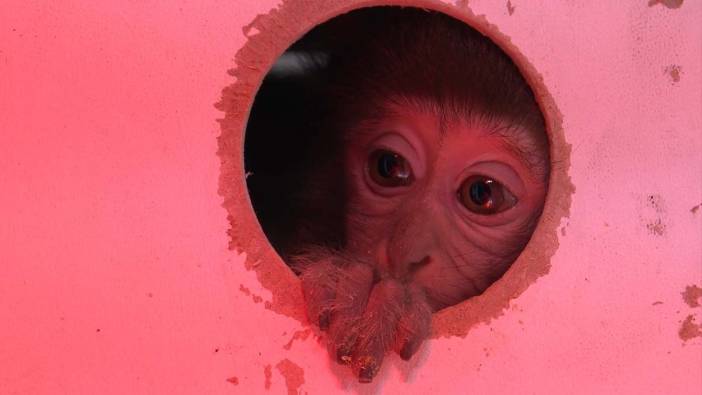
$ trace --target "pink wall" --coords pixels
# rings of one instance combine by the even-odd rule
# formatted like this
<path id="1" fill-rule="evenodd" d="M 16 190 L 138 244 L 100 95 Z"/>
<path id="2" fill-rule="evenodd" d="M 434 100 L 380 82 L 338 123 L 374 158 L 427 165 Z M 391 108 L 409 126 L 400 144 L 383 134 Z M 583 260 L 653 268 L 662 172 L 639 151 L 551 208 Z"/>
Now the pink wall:
<path id="1" fill-rule="evenodd" d="M 644 0 L 625 2 L 457 1 L 498 27 L 536 68 L 563 116 L 563 134 L 572 148 L 568 173 L 575 188 L 568 218 L 562 219 L 550 272 L 533 283 L 495 319 L 474 324 L 465 337 L 436 337 L 409 365 L 392 356 L 373 385 L 360 386 L 342 369 L 330 363 L 323 346 L 303 322 L 268 309 L 274 294 L 259 283 L 260 272 L 245 269 L 246 254 L 229 250 L 228 223 L 218 190 L 220 160 L 217 156 L 221 90 L 235 81 L 226 71 L 235 66 L 234 55 L 247 42 L 241 27 L 275 7 L 278 0 L 152 2 L 10 2 L 3 3 L 0 24 L 0 394 L 65 393 L 282 393 L 298 390 L 314 394 L 333 391 L 436 393 L 699 393 L 702 388 L 702 314 L 692 286 L 702 287 L 702 58 L 702 2 L 687 0 L 678 9 Z"/>

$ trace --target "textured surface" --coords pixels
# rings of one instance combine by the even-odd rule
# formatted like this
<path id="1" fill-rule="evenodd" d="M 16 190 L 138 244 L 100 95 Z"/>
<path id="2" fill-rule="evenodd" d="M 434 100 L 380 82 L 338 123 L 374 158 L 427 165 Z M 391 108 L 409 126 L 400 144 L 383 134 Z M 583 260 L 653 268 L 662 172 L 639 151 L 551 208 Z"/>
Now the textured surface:
<path id="1" fill-rule="evenodd" d="M 575 188 L 568 216 L 557 229 L 558 243 L 547 274 L 536 279 L 488 324 L 476 319 L 465 337 L 434 338 L 409 365 L 392 357 L 372 386 L 359 386 L 345 370 L 332 364 L 314 332 L 294 318 L 300 295 L 292 277 L 274 282 L 256 266 L 273 267 L 276 262 L 246 259 L 246 253 L 265 258 L 269 252 L 257 229 L 233 229 L 239 240 L 252 233 L 242 255 L 229 249 L 227 210 L 221 206 L 218 147 L 221 90 L 235 81 L 226 71 L 235 66 L 234 55 L 248 41 L 241 28 L 277 6 L 275 0 L 166 2 L 156 4 L 68 1 L 57 4 L 16 1 L 5 2 L 0 18 L 0 313 L 0 393 L 258 393 L 323 393 L 336 391 L 443 393 L 698 393 L 702 385 L 702 309 L 694 300 L 702 283 L 702 27 L 702 5 L 698 2 L 637 2 L 457 1 L 456 10 L 466 6 L 499 29 L 538 71 L 562 116 L 563 135 L 572 148 L 568 173 Z M 327 16 L 309 14 L 290 21 L 290 37 L 304 24 Z M 238 196 L 240 211 L 247 208 L 246 196 Z M 311 2 L 290 0 L 287 7 Z M 242 29 L 255 38 L 256 29 Z"/>

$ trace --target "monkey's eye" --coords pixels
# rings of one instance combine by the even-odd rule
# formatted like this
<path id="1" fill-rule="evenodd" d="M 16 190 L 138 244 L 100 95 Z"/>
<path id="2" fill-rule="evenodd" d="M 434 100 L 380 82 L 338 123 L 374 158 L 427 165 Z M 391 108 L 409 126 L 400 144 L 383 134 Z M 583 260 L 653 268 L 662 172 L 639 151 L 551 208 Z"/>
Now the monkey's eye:
<path id="1" fill-rule="evenodd" d="M 379 185 L 385 187 L 397 187 L 410 185 L 414 179 L 412 169 L 408 161 L 400 155 L 391 151 L 383 149 L 378 149 L 370 153 L 368 167 L 370 176 L 373 181 Z"/>
<path id="2" fill-rule="evenodd" d="M 483 215 L 493 215 L 508 210 L 516 205 L 517 199 L 509 190 L 496 180 L 482 175 L 474 175 L 466 179 L 461 185 L 458 191 L 458 197 L 462 205 L 472 212 Z"/>

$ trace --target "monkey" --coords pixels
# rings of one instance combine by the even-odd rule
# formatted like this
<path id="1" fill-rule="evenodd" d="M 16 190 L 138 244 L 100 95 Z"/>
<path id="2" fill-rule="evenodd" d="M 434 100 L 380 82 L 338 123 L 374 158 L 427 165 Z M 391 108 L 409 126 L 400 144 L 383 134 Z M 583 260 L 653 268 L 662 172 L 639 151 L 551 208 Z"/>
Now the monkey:
<path id="1" fill-rule="evenodd" d="M 410 360 L 430 334 L 433 313 L 482 293 L 508 270 L 530 239 L 543 210 L 550 171 L 549 147 L 544 118 L 534 94 L 514 62 L 492 41 L 459 20 L 439 12 L 414 8 L 372 7 L 349 12 L 315 28 L 287 51 L 298 62 L 286 72 L 269 73 L 255 100 L 246 134 L 245 167 L 254 174 L 247 181 L 252 204 L 270 242 L 300 279 L 309 320 L 326 333 L 329 354 L 338 362 L 349 366 L 360 382 L 372 382 L 388 352 L 397 352 L 403 360 Z"/>

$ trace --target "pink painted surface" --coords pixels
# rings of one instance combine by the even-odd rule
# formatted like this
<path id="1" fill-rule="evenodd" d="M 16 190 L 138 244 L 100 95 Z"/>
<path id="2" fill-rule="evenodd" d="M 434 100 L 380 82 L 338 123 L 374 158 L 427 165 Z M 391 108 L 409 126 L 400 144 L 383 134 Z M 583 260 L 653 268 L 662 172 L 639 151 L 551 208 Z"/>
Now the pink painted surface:
<path id="1" fill-rule="evenodd" d="M 678 10 L 642 1 L 616 3 L 601 2 L 511 1 L 512 15 L 504 2 L 470 0 L 469 5 L 508 35 L 541 73 L 562 112 L 566 137 L 573 146 L 571 176 L 576 188 L 569 221 L 565 221 L 550 273 L 536 282 L 496 321 L 475 327 L 466 337 L 433 340 L 409 366 L 392 357 L 374 385 L 360 387 L 330 363 L 315 336 L 303 336 L 286 346 L 303 324 L 264 309 L 270 294 L 242 264 L 244 257 L 227 249 L 227 223 L 217 190 L 219 160 L 216 156 L 219 112 L 212 106 L 232 79 L 225 73 L 245 40 L 240 27 L 276 6 L 273 0 L 232 1 L 194 1 L 153 3 L 68 1 L 58 4 L 7 0 L 0 15 L 0 394 L 105 393 L 238 393 L 283 392 L 294 388 L 314 394 L 335 391 L 441 393 L 699 393 L 702 389 L 702 337 L 682 340 L 678 332 L 688 315 L 702 323 L 702 308 L 686 304 L 681 295 L 687 285 L 702 285 L 702 210 L 691 210 L 702 202 L 702 3 L 686 0 Z"/>

